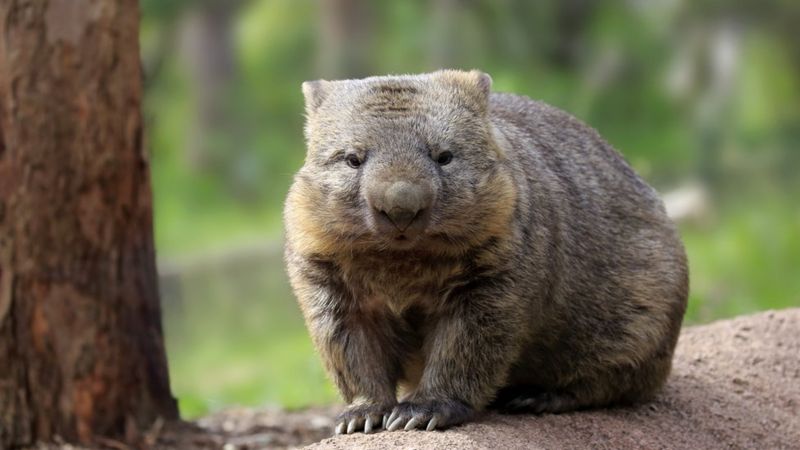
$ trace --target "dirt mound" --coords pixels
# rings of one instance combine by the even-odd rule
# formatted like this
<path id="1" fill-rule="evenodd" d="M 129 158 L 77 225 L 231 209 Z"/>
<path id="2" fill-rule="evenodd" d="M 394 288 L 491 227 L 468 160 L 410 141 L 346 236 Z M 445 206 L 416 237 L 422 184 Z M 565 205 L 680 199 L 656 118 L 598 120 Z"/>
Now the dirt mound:
<path id="1" fill-rule="evenodd" d="M 508 416 L 486 414 L 477 421 L 443 432 L 427 432 L 419 431 L 347 435 L 330 438 L 313 445 L 313 449 L 374 449 L 397 448 L 411 449 L 596 448 L 623 449 L 689 449 L 714 448 L 800 449 L 800 308 L 765 313 L 684 329 L 679 342 L 672 374 L 665 388 L 655 401 L 636 407 L 536 416 Z"/>

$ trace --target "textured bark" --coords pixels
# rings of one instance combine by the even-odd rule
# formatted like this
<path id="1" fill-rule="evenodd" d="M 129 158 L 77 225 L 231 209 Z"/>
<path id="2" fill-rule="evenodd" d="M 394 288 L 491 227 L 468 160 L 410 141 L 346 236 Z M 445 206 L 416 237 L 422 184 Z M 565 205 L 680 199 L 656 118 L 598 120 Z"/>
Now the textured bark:
<path id="1" fill-rule="evenodd" d="M 142 148 L 140 107 L 141 83 L 138 43 L 138 13 L 136 0 L 0 0 L 0 448 L 17 447 L 58 436 L 70 441 L 90 442 L 100 436 L 131 440 L 159 418 L 176 418 L 176 404 L 170 393 L 160 317 L 155 271 L 148 164 Z"/>

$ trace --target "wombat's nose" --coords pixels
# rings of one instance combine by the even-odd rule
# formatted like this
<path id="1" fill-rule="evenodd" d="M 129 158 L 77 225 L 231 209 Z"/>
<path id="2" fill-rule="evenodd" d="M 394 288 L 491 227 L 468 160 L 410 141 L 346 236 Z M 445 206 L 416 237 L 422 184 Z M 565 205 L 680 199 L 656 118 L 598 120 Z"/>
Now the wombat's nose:
<path id="1" fill-rule="evenodd" d="M 400 231 L 405 231 L 417 215 L 418 211 L 410 210 L 408 209 L 394 208 L 387 212 L 382 211 Z"/>
<path id="2" fill-rule="evenodd" d="M 390 184 L 383 192 L 379 201 L 375 202 L 374 206 L 378 213 L 389 220 L 396 228 L 402 232 L 406 230 L 422 213 L 429 205 L 432 195 L 429 189 L 426 189 L 422 186 L 403 181 L 398 181 Z"/>

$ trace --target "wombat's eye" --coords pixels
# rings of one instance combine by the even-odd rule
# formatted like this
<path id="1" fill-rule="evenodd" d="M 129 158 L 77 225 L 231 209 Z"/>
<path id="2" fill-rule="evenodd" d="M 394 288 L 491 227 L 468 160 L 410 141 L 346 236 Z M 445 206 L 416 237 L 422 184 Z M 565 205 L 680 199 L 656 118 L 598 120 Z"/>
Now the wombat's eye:
<path id="1" fill-rule="evenodd" d="M 358 157 L 358 156 L 354 154 L 350 154 L 346 156 L 346 161 L 348 166 L 352 168 L 358 168 L 362 163 L 362 162 Z"/>
<path id="2" fill-rule="evenodd" d="M 449 151 L 443 151 L 443 152 L 439 154 L 436 160 L 437 163 L 442 166 L 449 164 L 452 160 L 453 156 L 451 152 Z"/>

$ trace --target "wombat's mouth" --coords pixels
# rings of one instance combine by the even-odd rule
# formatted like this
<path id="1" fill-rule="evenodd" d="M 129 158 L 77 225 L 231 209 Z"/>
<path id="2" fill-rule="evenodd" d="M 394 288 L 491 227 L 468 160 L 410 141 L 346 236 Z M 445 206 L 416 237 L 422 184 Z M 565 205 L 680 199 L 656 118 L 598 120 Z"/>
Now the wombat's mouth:
<path id="1" fill-rule="evenodd" d="M 388 246 L 396 250 L 407 250 L 416 247 L 421 237 L 414 233 L 399 233 L 391 236 L 387 236 L 387 238 L 385 241 Z"/>

